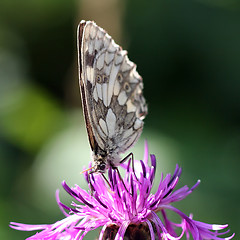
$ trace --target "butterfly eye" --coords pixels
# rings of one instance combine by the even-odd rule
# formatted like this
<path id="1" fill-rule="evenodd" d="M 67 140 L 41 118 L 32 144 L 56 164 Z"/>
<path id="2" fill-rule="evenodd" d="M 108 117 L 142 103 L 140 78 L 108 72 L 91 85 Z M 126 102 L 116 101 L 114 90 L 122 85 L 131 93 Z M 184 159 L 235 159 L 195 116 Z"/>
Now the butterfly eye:
<path id="1" fill-rule="evenodd" d="M 101 84 L 102 82 L 102 77 L 98 74 L 97 74 L 95 79 L 97 83 Z"/>
<path id="2" fill-rule="evenodd" d="M 131 90 L 131 88 L 128 82 L 125 82 L 124 85 L 124 89 L 126 92 L 130 92 Z"/>
<path id="3" fill-rule="evenodd" d="M 99 170 L 102 171 L 104 171 L 106 167 L 105 163 L 101 163 L 99 166 Z"/>
<path id="4" fill-rule="evenodd" d="M 117 80 L 121 83 L 123 81 L 123 77 L 121 73 L 118 73 L 117 78 Z"/>

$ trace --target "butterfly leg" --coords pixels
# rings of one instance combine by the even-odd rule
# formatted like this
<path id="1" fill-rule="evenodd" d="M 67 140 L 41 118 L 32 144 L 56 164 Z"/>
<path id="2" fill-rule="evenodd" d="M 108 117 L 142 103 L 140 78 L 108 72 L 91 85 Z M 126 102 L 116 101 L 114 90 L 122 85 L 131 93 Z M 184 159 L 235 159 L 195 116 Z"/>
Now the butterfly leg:
<path id="1" fill-rule="evenodd" d="M 110 183 L 103 173 L 101 173 L 101 174 L 103 178 L 109 186 L 111 189 L 112 187 Z"/>
<path id="2" fill-rule="evenodd" d="M 120 179 L 120 180 L 122 183 L 125 189 L 128 193 L 132 195 L 132 193 L 129 193 L 129 192 L 123 180 L 119 170 L 116 166 L 115 168 L 112 169 L 116 170 L 117 173 Z"/>
<path id="3" fill-rule="evenodd" d="M 132 152 L 130 153 L 126 156 L 120 161 L 120 164 L 124 163 L 130 156 L 133 158 L 133 153 Z"/>
<path id="4" fill-rule="evenodd" d="M 138 182 L 139 182 L 139 180 L 136 175 L 134 167 L 134 156 L 132 152 L 130 153 L 120 161 L 120 164 L 124 163 L 127 159 L 131 158 L 132 165 L 132 169 L 135 177 Z"/>

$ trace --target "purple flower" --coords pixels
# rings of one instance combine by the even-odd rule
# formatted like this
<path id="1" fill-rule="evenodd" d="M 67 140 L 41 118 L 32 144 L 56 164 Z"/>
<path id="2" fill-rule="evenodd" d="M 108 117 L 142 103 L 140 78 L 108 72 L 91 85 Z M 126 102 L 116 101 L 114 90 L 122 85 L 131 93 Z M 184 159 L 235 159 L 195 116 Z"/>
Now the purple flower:
<path id="1" fill-rule="evenodd" d="M 200 180 L 191 188 L 186 186 L 174 191 L 181 174 L 181 169 L 177 165 L 173 175 L 167 174 L 164 179 L 162 174 L 158 188 L 155 194 L 151 193 L 153 182 L 155 177 L 156 165 L 156 159 L 154 155 L 150 155 L 151 162 L 151 166 L 148 166 L 148 148 L 146 144 L 144 159 L 143 161 L 134 161 L 134 169 L 130 166 L 131 161 L 122 165 L 125 171 L 125 176 L 123 180 L 117 170 L 113 169 L 109 169 L 108 174 L 108 181 L 99 174 L 85 174 L 86 179 L 90 187 L 88 191 L 83 190 L 77 185 L 71 189 L 64 181 L 62 184 L 64 189 L 74 198 L 75 202 L 69 207 L 60 202 L 57 190 L 57 201 L 60 208 L 66 217 L 63 219 L 53 224 L 39 225 L 31 225 L 12 222 L 10 226 L 15 229 L 24 231 L 41 230 L 40 232 L 28 238 L 30 240 L 36 239 L 69 240 L 81 240 L 89 231 L 103 226 L 98 239 L 110 239 L 121 240 L 125 237 L 127 239 L 139 239 L 139 235 L 144 239 L 153 239 L 176 240 L 183 238 L 190 239 L 191 234 L 194 240 L 212 239 L 216 240 L 221 239 L 232 239 L 234 234 L 229 237 L 221 238 L 222 235 L 230 231 L 218 232 L 229 225 L 221 225 L 209 224 L 193 220 L 192 215 L 188 216 L 176 208 L 170 205 L 171 203 L 182 200 L 187 196 L 199 185 Z M 181 222 L 177 223 L 170 221 L 165 210 L 171 210 L 181 217 Z"/>

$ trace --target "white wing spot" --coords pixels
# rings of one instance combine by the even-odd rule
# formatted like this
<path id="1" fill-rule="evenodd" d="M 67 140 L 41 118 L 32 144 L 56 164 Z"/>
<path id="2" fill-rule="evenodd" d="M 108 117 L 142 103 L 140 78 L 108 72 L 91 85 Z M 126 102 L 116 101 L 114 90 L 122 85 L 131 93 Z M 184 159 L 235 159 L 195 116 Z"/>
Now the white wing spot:
<path id="1" fill-rule="evenodd" d="M 101 84 L 97 83 L 96 85 L 97 89 L 97 93 L 98 97 L 102 100 L 103 99 L 102 96 L 102 88 Z"/>
<path id="2" fill-rule="evenodd" d="M 108 50 L 110 52 L 115 52 L 118 48 L 119 50 L 119 47 L 114 41 L 113 39 L 110 43 Z"/>
<path id="3" fill-rule="evenodd" d="M 121 92 L 118 97 L 118 101 L 120 105 L 124 105 L 125 104 L 127 100 L 127 96 L 125 91 L 121 91 Z"/>
<path id="4" fill-rule="evenodd" d="M 127 56 L 126 56 L 122 64 L 121 69 L 123 72 L 131 70 L 134 66 L 134 63 L 129 60 Z"/>
<path id="5" fill-rule="evenodd" d="M 98 100 L 97 87 L 94 87 L 93 96 L 95 100 L 95 101 L 99 101 Z"/>
<path id="6" fill-rule="evenodd" d="M 128 53 L 127 52 L 123 50 L 123 51 L 118 52 L 116 56 L 115 57 L 115 62 L 114 60 L 115 65 L 119 65 L 123 60 L 124 56 Z"/>
<path id="7" fill-rule="evenodd" d="M 120 91 L 120 87 L 121 87 L 118 81 L 115 81 L 114 88 L 114 95 L 117 96 L 118 95 Z"/>
<path id="8" fill-rule="evenodd" d="M 107 107 L 107 101 L 108 103 L 107 99 L 108 97 L 107 92 L 108 88 L 107 90 L 108 84 L 107 83 L 103 83 L 102 86 L 102 92 L 103 102 L 106 107 Z"/>
<path id="9" fill-rule="evenodd" d="M 107 114 L 106 117 L 106 121 L 108 129 L 109 135 L 109 137 L 113 137 L 115 133 L 116 117 L 112 110 L 113 109 L 109 109 Z"/>
<path id="10" fill-rule="evenodd" d="M 84 34 L 85 38 L 85 40 L 88 40 L 90 31 L 91 25 L 87 24 L 85 28 Z"/>
<path id="11" fill-rule="evenodd" d="M 93 24 L 91 28 L 90 34 L 90 38 L 93 39 L 96 37 L 97 31 L 96 24 Z"/>
<path id="12" fill-rule="evenodd" d="M 139 82 L 141 78 L 139 74 L 138 74 L 136 70 L 136 65 L 132 70 L 129 75 L 129 82 L 132 83 L 138 83 Z"/>
<path id="13" fill-rule="evenodd" d="M 110 66 L 106 65 L 105 65 L 103 70 L 106 75 L 109 76 L 112 66 L 112 64 L 108 65 Z"/>
<path id="14" fill-rule="evenodd" d="M 104 36 L 104 32 L 103 29 L 99 27 L 99 30 L 97 34 L 97 38 L 102 40 Z"/>
<path id="15" fill-rule="evenodd" d="M 108 64 L 112 61 L 114 57 L 114 53 L 106 52 L 105 56 L 105 60 L 106 64 Z"/>
<path id="16" fill-rule="evenodd" d="M 136 67 L 135 67 L 132 72 L 134 77 L 135 78 L 140 79 L 138 78 L 142 78 L 141 77 L 137 71 L 136 72 Z"/>
<path id="17" fill-rule="evenodd" d="M 94 79 L 94 77 L 93 79 L 94 73 L 94 69 L 92 67 L 88 66 L 86 68 L 86 76 L 87 74 L 86 79 L 89 80 L 92 84 Z"/>
<path id="18" fill-rule="evenodd" d="M 108 132 L 106 123 L 102 118 L 99 120 L 99 124 L 104 134 L 108 135 Z"/>
<path id="19" fill-rule="evenodd" d="M 96 66 L 98 70 L 101 70 L 102 69 L 104 65 L 104 61 L 105 55 L 106 54 L 102 53 L 97 60 Z"/>
<path id="20" fill-rule="evenodd" d="M 104 133 L 99 125 L 97 125 L 97 128 L 98 132 L 102 138 L 105 138 L 106 136 L 106 134 Z"/>
<path id="21" fill-rule="evenodd" d="M 107 49 L 110 43 L 111 39 L 112 38 L 108 35 L 110 34 L 105 34 L 103 41 L 105 49 L 106 47 Z"/>
<path id="22" fill-rule="evenodd" d="M 134 124 L 134 129 L 138 129 L 143 126 L 143 122 L 139 119 L 136 119 L 135 123 Z"/>
<path id="23" fill-rule="evenodd" d="M 127 110 L 128 114 L 130 112 L 135 112 L 136 111 L 136 107 L 132 102 L 130 98 L 127 102 Z"/>
<path id="24" fill-rule="evenodd" d="M 108 103 L 107 105 L 109 106 L 111 102 L 112 97 L 114 90 L 114 83 L 116 86 L 115 81 L 119 68 L 119 66 L 117 66 L 113 65 L 112 68 L 111 72 L 110 73 L 109 79 L 108 94 Z"/>
<path id="25" fill-rule="evenodd" d="M 98 52 L 99 51 L 102 45 L 102 40 L 100 39 L 101 40 L 96 39 L 95 42 L 95 48 Z"/>

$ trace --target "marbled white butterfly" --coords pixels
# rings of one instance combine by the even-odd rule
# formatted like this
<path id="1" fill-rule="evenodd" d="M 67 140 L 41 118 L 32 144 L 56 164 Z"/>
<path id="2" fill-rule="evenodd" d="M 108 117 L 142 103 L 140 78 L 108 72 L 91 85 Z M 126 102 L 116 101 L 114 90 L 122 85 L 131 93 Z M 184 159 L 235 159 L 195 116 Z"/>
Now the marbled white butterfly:
<path id="1" fill-rule="evenodd" d="M 143 85 L 142 79 L 136 70 L 136 65 L 128 59 L 127 54 L 104 30 L 91 21 L 81 21 L 78 27 L 78 33 L 77 37 L 78 49 L 79 79 L 80 89 L 83 109 L 89 140 L 93 154 L 93 159 L 94 163 L 92 172 L 97 172 L 104 173 L 110 166 L 114 168 L 118 166 L 121 162 L 120 154 L 124 152 L 134 145 L 141 133 L 143 128 L 143 120 L 147 113 L 147 107 L 142 93 Z"/>

